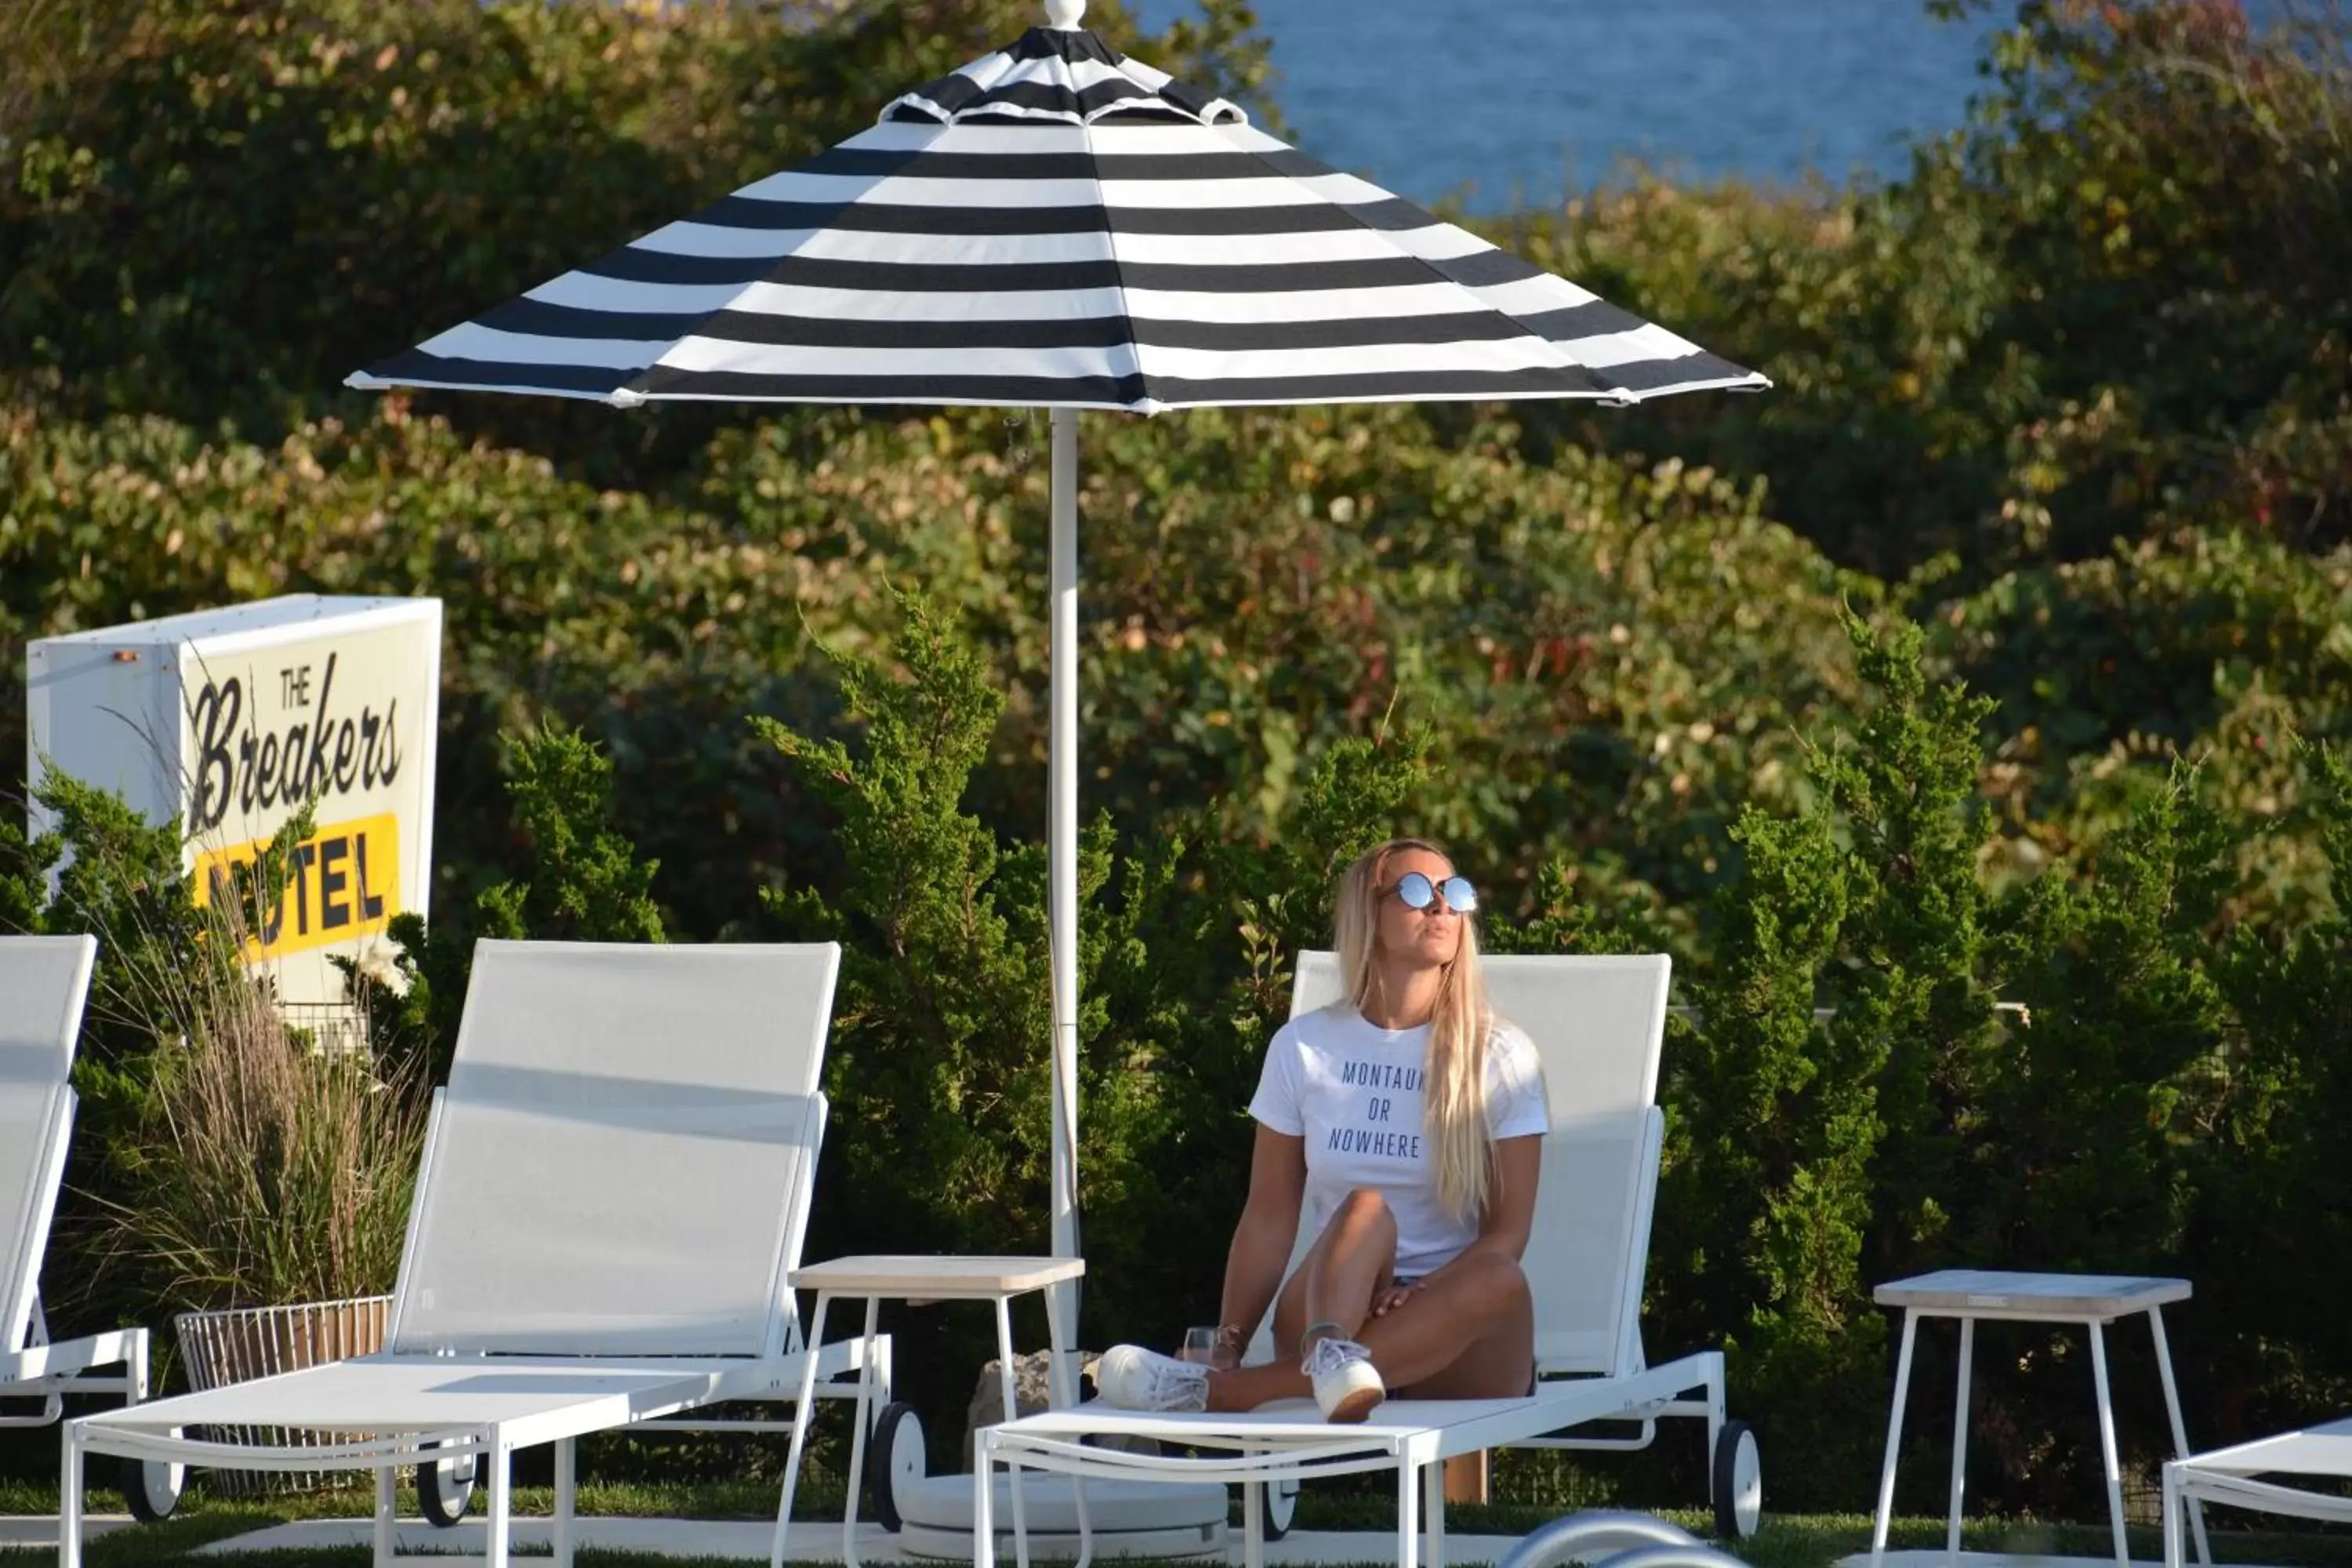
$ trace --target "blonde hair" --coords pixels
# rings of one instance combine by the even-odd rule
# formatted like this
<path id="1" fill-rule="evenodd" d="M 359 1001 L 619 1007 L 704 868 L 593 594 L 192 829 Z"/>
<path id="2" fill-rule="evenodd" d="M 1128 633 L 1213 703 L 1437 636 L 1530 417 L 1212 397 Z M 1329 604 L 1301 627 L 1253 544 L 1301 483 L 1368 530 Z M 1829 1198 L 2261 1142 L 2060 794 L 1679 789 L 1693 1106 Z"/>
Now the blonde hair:
<path id="1" fill-rule="evenodd" d="M 1475 923 L 1463 915 L 1460 947 L 1443 973 L 1424 1064 L 1424 1135 L 1430 1142 L 1440 1205 L 1460 1219 L 1474 1221 L 1484 1212 L 1493 1180 L 1492 1142 L 1486 1104 L 1486 1060 L 1494 1021 L 1480 968 Z M 1342 877 L 1336 900 L 1335 933 L 1347 1005 L 1360 1012 L 1371 994 L 1376 975 L 1380 900 L 1387 861 L 1401 851 L 1420 850 L 1449 858 L 1437 846 L 1418 838 L 1398 838 L 1381 844 L 1357 859 Z"/>

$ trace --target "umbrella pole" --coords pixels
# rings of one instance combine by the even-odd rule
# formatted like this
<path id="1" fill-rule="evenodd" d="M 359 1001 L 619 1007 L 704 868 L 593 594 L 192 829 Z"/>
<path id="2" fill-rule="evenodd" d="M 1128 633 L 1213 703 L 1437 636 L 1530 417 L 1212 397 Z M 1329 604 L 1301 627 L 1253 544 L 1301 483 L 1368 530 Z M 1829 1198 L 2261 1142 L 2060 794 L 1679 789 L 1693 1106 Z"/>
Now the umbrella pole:
<path id="1" fill-rule="evenodd" d="M 1052 1247 L 1055 1257 L 1080 1257 L 1076 1202 L 1078 1006 L 1077 794 L 1078 704 L 1077 409 L 1056 406 L 1051 410 L 1051 447 L 1049 795 L 1049 933 L 1052 978 Z M 1076 1336 L 1076 1286 L 1064 1286 L 1059 1315 L 1066 1333 Z"/>

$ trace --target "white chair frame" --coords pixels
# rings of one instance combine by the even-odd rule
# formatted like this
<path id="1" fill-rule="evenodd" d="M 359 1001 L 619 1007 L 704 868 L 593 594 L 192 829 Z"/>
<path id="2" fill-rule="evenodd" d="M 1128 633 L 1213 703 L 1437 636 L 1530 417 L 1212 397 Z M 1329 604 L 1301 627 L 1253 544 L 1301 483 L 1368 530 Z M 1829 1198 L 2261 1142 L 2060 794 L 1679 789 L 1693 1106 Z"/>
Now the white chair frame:
<path id="1" fill-rule="evenodd" d="M 85 1456 L 100 1452 L 143 1461 L 251 1470 L 367 1470 L 375 1475 L 373 1552 L 377 1568 L 391 1568 L 394 1544 L 394 1478 L 396 1468 L 472 1458 L 486 1482 L 487 1568 L 508 1568 L 511 1456 L 520 1448 L 554 1445 L 556 1506 L 551 1535 L 555 1568 L 570 1568 L 574 1546 L 577 1438 L 613 1428 L 789 1431 L 805 1413 L 795 1407 L 793 1420 L 677 1421 L 684 1412 L 723 1401 L 796 1402 L 807 1355 L 789 1281 L 803 1243 L 827 1109 L 811 1060 L 796 1115 L 781 1104 L 770 1127 L 803 1152 L 791 1181 L 758 1351 L 750 1354 L 671 1353 L 638 1343 L 614 1353 L 520 1352 L 443 1346 L 403 1350 L 434 1306 L 434 1290 L 417 1276 L 427 1215 L 439 1211 L 446 1131 L 454 1108 L 447 1089 L 436 1094 L 387 1337 L 388 1352 L 75 1420 L 66 1426 L 59 1568 L 80 1568 L 80 1490 Z M 696 950 L 604 944 L 484 942 L 478 949 L 467 1021 L 471 1022 L 488 966 L 531 950 L 556 950 L 619 963 L 660 964 L 645 956 Z M 889 1343 L 878 1341 L 870 1364 L 856 1340 L 815 1351 L 821 1396 L 854 1397 L 858 1388 L 831 1381 L 846 1373 L 888 1384 Z M 839 952 L 830 945 L 761 950 L 805 963 L 822 958 L 821 994 L 809 997 L 820 1058 Z M 194 1427 L 290 1427 L 330 1435 L 317 1447 L 219 1441 L 189 1434 Z M 469 1030 L 461 1026 L 458 1054 L 464 1058 Z"/>
<path id="2" fill-rule="evenodd" d="M 0 1427 L 44 1426 L 60 1420 L 66 1394 L 118 1394 L 127 1405 L 144 1401 L 148 1391 L 148 1330 L 135 1327 L 53 1341 L 38 1289 L 38 1276 L 66 1168 L 78 1102 L 68 1077 L 99 948 L 94 937 L 0 936 L 0 973 L 8 976 L 10 994 L 0 1001 L 0 1049 L 13 1043 L 11 1017 L 23 1016 L 27 1049 L 13 1051 L 11 1059 L 49 1056 L 56 1070 L 37 1073 L 32 1088 L 45 1101 L 19 1129 L 11 1123 L 6 1134 L 32 1153 L 19 1213 L 0 1209 L 0 1242 L 12 1243 L 18 1266 L 0 1285 L 0 1401 L 40 1400 L 36 1411 L 0 1415 Z M 93 1375 L 96 1368 L 121 1367 L 113 1375 Z"/>
<path id="3" fill-rule="evenodd" d="M 1398 1497 L 1397 1563 L 1413 1568 L 1424 1553 L 1432 1568 L 1444 1568 L 1444 1460 L 1499 1447 L 1636 1449 L 1654 1440 L 1660 1418 L 1704 1419 L 1711 1459 L 1727 1422 L 1724 1361 L 1720 1351 L 1700 1352 L 1654 1367 L 1648 1363 L 1639 1334 L 1639 1311 L 1663 1140 L 1664 1117 L 1653 1101 L 1671 972 L 1664 955 L 1493 960 L 1488 965 L 1544 965 L 1549 973 L 1637 976 L 1649 986 L 1641 1039 L 1612 1043 L 1641 1051 L 1639 1105 L 1552 1131 L 1546 1143 L 1548 1161 L 1580 1148 L 1628 1145 L 1634 1162 L 1624 1214 L 1614 1342 L 1598 1353 L 1545 1355 L 1546 1323 L 1538 1292 L 1538 1389 L 1527 1397 L 1496 1400 L 1389 1401 L 1363 1425 L 1325 1424 L 1310 1404 L 1286 1402 L 1244 1414 L 1149 1415 L 1111 1409 L 1098 1403 L 1024 1417 L 978 1433 L 974 1483 L 976 1568 L 994 1568 L 992 1479 L 995 1468 L 1044 1470 L 1085 1479 L 1226 1483 L 1244 1489 L 1244 1568 L 1264 1565 L 1264 1498 L 1267 1485 L 1351 1473 L 1393 1471 Z M 1336 990 L 1336 966 L 1328 954 L 1302 954 L 1293 1014 Z M 1183 1456 L 1098 1447 L 1087 1439 L 1113 1436 L 1150 1437 L 1194 1451 Z M 1080 1568 L 1089 1563 L 1093 1545 L 1079 1488 Z M 1577 1434 L 1601 1422 L 1638 1424 L 1631 1435 Z M 1013 1538 L 1020 1568 L 1028 1568 L 1028 1542 L 1017 1529 Z M 1549 1072 L 1551 1050 L 1538 1036 Z"/>

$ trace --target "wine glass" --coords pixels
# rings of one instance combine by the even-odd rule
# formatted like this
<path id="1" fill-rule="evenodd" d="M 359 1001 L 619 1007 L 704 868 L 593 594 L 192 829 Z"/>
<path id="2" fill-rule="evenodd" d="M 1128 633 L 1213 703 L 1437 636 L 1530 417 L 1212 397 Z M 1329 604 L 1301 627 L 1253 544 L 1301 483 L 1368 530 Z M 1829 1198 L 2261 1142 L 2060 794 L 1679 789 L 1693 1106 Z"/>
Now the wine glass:
<path id="1" fill-rule="evenodd" d="M 1234 1364 L 1234 1353 L 1225 1345 L 1221 1329 L 1213 1326 L 1187 1328 L 1179 1354 L 1181 1360 L 1218 1369 L 1227 1369 Z"/>

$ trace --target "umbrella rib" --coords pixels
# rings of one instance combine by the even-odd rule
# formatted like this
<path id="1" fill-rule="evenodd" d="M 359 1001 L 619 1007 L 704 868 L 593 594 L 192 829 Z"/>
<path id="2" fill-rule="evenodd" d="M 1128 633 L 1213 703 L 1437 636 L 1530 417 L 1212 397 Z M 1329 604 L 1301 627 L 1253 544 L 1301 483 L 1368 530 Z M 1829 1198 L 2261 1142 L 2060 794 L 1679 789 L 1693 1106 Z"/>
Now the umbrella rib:
<path id="1" fill-rule="evenodd" d="M 1113 220 L 1096 152 L 1095 128 L 1090 122 L 1079 128 L 1087 150 L 1088 179 L 1096 193 L 1097 210 L 1101 215 L 1118 302 L 1118 316 L 1123 334 L 1131 346 L 1135 366 L 1135 380 L 1140 406 L 1136 410 L 1149 416 L 1164 407 L 1151 394 L 1150 379 L 1144 367 L 1144 345 L 1137 342 L 1133 327 L 1135 317 L 1129 295 L 1129 285 L 1121 252 L 1119 234 Z"/>

